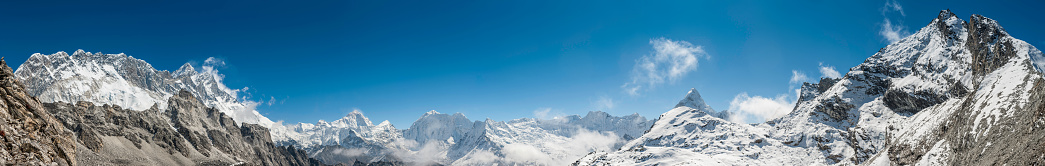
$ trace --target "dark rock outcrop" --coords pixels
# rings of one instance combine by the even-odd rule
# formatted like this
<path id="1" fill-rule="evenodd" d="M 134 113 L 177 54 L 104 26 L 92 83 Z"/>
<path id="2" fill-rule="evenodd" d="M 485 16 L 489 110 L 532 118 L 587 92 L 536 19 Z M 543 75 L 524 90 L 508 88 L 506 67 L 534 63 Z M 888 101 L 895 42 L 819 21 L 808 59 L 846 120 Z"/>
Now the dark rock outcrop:
<path id="1" fill-rule="evenodd" d="M 241 164 L 252 165 L 322 165 L 316 160 L 308 157 L 305 151 L 289 146 L 276 146 L 272 143 L 268 129 L 259 125 L 243 123 L 238 126 L 230 117 L 216 109 L 207 107 L 187 91 L 182 91 L 169 99 L 167 111 L 161 111 L 155 107 L 142 111 L 130 110 L 111 105 L 96 106 L 88 102 L 80 102 L 76 104 L 64 103 L 46 103 L 42 106 L 63 122 L 64 127 L 77 132 L 79 148 L 75 152 L 83 156 L 75 161 L 87 165 L 237 165 Z"/>
<path id="2" fill-rule="evenodd" d="M 0 57 L 0 164 L 5 165 L 76 165 L 75 147 L 71 132 L 49 114 L 37 99 L 28 95 L 22 84 L 13 75 L 12 70 Z"/>

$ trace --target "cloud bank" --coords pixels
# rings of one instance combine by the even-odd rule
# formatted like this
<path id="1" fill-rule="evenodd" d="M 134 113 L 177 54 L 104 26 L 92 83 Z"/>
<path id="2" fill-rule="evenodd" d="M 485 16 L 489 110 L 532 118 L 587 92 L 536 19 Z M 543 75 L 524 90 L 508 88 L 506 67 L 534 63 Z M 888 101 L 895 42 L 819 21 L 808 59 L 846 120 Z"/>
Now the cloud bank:
<path id="1" fill-rule="evenodd" d="M 650 40 L 650 44 L 654 47 L 652 54 L 643 56 L 635 62 L 631 75 L 631 81 L 621 86 L 628 94 L 633 96 L 638 95 L 644 89 L 649 89 L 666 82 L 673 82 L 683 77 L 686 73 L 691 72 L 696 70 L 700 58 L 710 58 L 701 46 L 697 46 L 685 41 L 677 41 L 664 38 L 659 38 Z"/>

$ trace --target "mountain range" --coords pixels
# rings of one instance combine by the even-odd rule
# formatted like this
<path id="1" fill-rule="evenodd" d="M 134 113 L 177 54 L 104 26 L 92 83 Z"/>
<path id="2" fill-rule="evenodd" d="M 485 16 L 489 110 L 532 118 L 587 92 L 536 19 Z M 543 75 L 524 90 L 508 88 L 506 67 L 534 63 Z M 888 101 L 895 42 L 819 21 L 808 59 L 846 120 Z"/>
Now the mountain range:
<path id="1" fill-rule="evenodd" d="M 671 109 L 652 120 L 638 115 L 615 116 L 599 111 L 547 119 L 522 118 L 507 121 L 473 120 L 460 113 L 446 114 L 432 110 L 423 114 L 408 128 L 400 129 L 385 121 L 375 124 L 360 111 L 354 111 L 337 120 L 327 122 L 284 124 L 273 121 L 254 110 L 257 104 L 223 83 L 224 76 L 215 69 L 225 63 L 212 57 L 197 67 L 187 63 L 174 72 L 155 69 L 145 61 L 123 54 L 90 53 L 79 49 L 73 53 L 34 54 L 14 72 L 5 63 L 0 69 L 0 106 L 1 139 L 0 164 L 71 165 L 329 165 L 337 164 L 378 165 L 1039 165 L 1045 162 L 1045 132 L 1040 130 L 1045 123 L 1045 56 L 1035 47 L 1008 34 L 997 21 L 977 14 L 964 21 L 947 9 L 917 32 L 883 48 L 839 78 L 822 78 L 816 83 L 803 83 L 792 111 L 784 116 L 759 123 L 746 124 L 726 120 L 737 114 L 729 110 L 716 110 L 707 105 L 697 89 L 692 89 Z"/>
<path id="2" fill-rule="evenodd" d="M 806 83 L 793 111 L 785 116 L 756 124 L 738 124 L 723 119 L 717 112 L 703 104 L 696 91 L 689 92 L 693 102 L 682 104 L 663 114 L 645 135 L 629 142 L 617 151 L 593 153 L 578 161 L 575 165 L 855 165 L 1034 165 L 1044 163 L 1045 135 L 1040 126 L 1045 125 L 1045 85 L 1042 78 L 1045 61 L 1041 51 L 1023 41 L 1012 37 L 995 21 L 980 15 L 972 15 L 968 21 L 962 20 L 948 10 L 944 10 L 926 26 L 915 33 L 882 49 L 838 79 L 825 78 L 816 84 Z"/>
<path id="3" fill-rule="evenodd" d="M 576 115 L 545 119 L 522 118 L 503 122 L 490 120 L 474 121 L 459 113 L 451 115 L 432 111 L 425 113 L 407 129 L 398 129 L 386 121 L 375 124 L 357 110 L 340 119 L 329 122 L 323 121 L 285 125 L 274 122 L 253 109 L 259 103 L 248 100 L 239 94 L 240 90 L 228 88 L 222 81 L 224 77 L 215 69 L 224 63 L 210 57 L 198 68 L 187 63 L 174 72 L 155 69 L 145 61 L 123 54 L 94 53 L 78 50 L 71 55 L 64 52 L 49 54 L 34 54 L 14 72 L 14 76 L 26 84 L 26 91 L 48 105 L 61 118 L 69 110 L 92 109 L 131 110 L 162 117 L 158 119 L 174 119 L 169 101 L 189 94 L 204 107 L 208 107 L 230 117 L 234 126 L 255 125 L 268 129 L 271 140 L 275 146 L 292 146 L 306 151 L 309 156 L 327 164 L 350 163 L 389 163 L 435 165 L 487 165 L 491 163 L 533 165 L 565 165 L 590 152 L 615 150 L 626 141 L 639 137 L 653 122 L 637 114 L 619 117 L 596 111 L 582 117 Z M 196 153 L 207 154 L 208 149 L 197 147 L 193 153 L 168 141 L 167 145 L 156 145 L 182 152 L 185 157 Z M 114 128 L 103 125 L 85 128 L 107 128 L 103 136 L 119 136 L 121 130 L 136 130 L 132 127 Z M 80 123 L 93 121 L 69 115 L 60 119 Z M 68 128 L 75 131 L 88 130 L 79 125 L 67 124 Z M 128 141 L 157 136 L 124 136 Z M 179 160 L 147 160 L 162 163 L 185 163 Z M 183 135 L 186 140 L 200 139 L 191 134 Z M 112 144 L 103 141 L 87 147 Z M 174 130 L 180 129 L 175 121 L 171 121 Z M 104 161 L 86 161 L 82 163 L 99 163 Z M 205 124 L 202 128 L 215 128 Z M 88 148 L 97 153 L 102 150 Z M 586 141 L 594 138 L 601 141 Z"/>

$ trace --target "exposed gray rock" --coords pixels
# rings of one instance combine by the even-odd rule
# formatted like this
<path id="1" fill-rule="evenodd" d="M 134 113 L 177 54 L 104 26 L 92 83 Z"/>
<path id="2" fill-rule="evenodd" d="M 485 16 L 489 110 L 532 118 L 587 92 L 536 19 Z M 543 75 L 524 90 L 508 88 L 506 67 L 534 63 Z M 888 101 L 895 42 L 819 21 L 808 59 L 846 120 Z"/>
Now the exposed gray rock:
<path id="1" fill-rule="evenodd" d="M 72 135 L 65 127 L 48 113 L 37 99 L 28 95 L 23 86 L 13 75 L 12 70 L 1 57 L 0 59 L 0 165 L 77 165 Z"/>
<path id="2" fill-rule="evenodd" d="M 80 157 L 76 162 L 86 165 L 234 165 L 238 164 L 255 165 L 323 165 L 316 160 L 308 157 L 305 151 L 289 146 L 280 147 L 273 144 L 268 129 L 258 125 L 244 123 L 239 126 L 229 117 L 217 109 L 206 107 L 188 91 L 182 91 L 169 99 L 167 111 L 161 111 L 155 107 L 142 111 L 136 111 L 112 105 L 97 106 L 88 102 L 80 102 L 76 104 L 62 103 L 46 103 L 42 105 L 55 116 L 62 121 L 65 127 L 77 132 L 77 147 L 75 151 Z"/>

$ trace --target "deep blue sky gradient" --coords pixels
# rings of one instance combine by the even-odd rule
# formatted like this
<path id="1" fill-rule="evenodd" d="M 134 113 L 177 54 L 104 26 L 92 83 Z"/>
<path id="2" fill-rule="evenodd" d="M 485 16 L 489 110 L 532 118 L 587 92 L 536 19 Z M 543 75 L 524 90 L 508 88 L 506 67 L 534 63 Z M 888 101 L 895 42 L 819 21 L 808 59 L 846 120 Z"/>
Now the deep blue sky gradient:
<path id="1" fill-rule="evenodd" d="M 186 62 L 198 64 L 208 57 L 219 57 L 229 65 L 220 69 L 226 76 L 226 85 L 235 88 L 248 87 L 253 100 L 268 100 L 271 96 L 283 102 L 257 108 L 270 119 L 291 122 L 311 122 L 337 119 L 354 109 L 360 109 L 374 121 L 389 120 L 399 128 L 406 128 L 424 112 L 435 110 L 446 113 L 461 112 L 473 120 L 507 120 L 533 116 L 535 109 L 551 108 L 553 114 L 582 114 L 597 109 L 595 101 L 603 97 L 615 100 L 615 108 L 602 110 L 615 115 L 638 113 L 652 119 L 671 108 L 691 88 L 697 88 L 712 107 L 719 110 L 727 109 L 732 98 L 740 93 L 768 97 L 789 93 L 791 70 L 801 71 L 812 77 L 818 77 L 818 63 L 830 65 L 844 73 L 889 43 L 877 33 L 881 29 L 883 1 L 817 1 L 774 2 L 749 1 L 631 2 L 572 1 L 258 1 L 8 1 L 0 2 L 0 54 L 15 68 L 33 53 L 50 53 L 83 49 L 91 52 L 124 53 L 146 61 L 161 70 L 174 70 Z M 999 21 L 1012 35 L 1038 46 L 1045 45 L 1041 1 L 971 1 L 913 2 L 901 1 L 906 16 L 888 15 L 913 32 L 929 23 L 942 9 L 950 9 L 965 20 L 972 14 L 981 14 Z M 676 82 L 662 85 L 636 96 L 627 95 L 619 86 L 630 81 L 629 75 L 636 59 L 651 52 L 649 40 L 662 37 L 702 46 L 712 58 L 701 60 L 697 69 Z"/>

